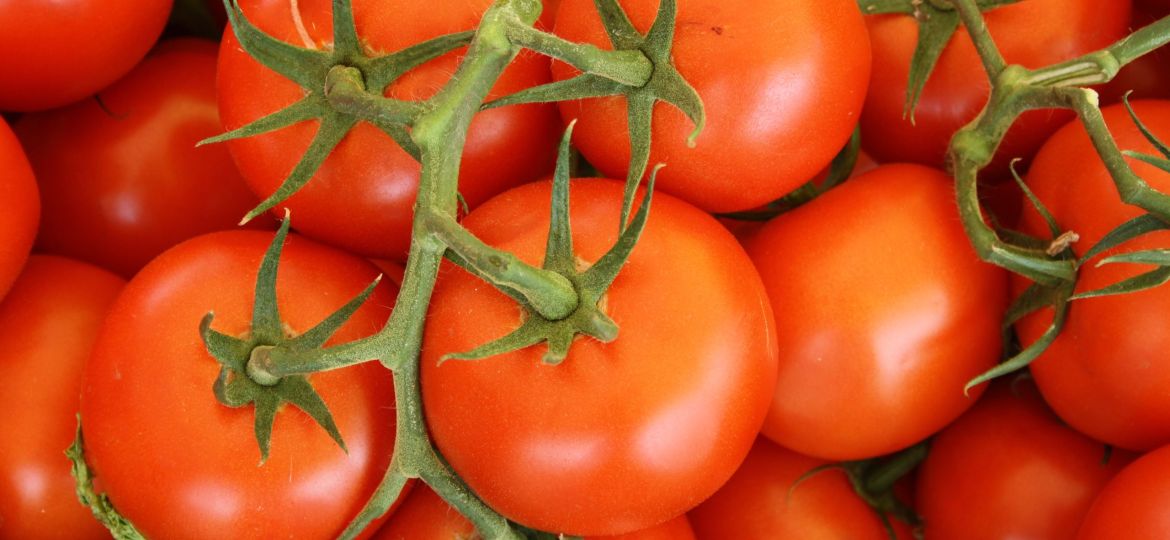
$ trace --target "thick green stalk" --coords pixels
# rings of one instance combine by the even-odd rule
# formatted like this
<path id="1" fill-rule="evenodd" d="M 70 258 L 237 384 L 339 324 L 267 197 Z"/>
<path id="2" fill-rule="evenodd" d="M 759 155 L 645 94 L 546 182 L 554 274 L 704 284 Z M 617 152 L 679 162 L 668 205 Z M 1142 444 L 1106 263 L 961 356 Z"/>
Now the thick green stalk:
<path id="1" fill-rule="evenodd" d="M 508 26 L 507 34 L 513 43 L 565 62 L 583 71 L 632 87 L 642 87 L 649 81 L 653 72 L 653 63 L 639 50 L 603 50 L 593 45 L 570 42 L 550 33 L 540 31 L 530 25 L 514 22 Z"/>

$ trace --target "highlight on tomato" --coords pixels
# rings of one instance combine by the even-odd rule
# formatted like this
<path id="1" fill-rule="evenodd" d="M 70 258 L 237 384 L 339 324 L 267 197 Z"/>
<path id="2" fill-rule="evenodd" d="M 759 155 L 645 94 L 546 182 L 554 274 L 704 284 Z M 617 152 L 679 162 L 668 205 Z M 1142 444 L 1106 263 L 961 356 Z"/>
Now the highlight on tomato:
<path id="1" fill-rule="evenodd" d="M 780 367 L 772 405 L 761 433 L 780 444 L 804 454 L 835 460 L 856 460 L 891 453 L 916 443 L 942 428 L 971 406 L 982 392 L 981 386 L 964 393 L 966 382 L 995 365 L 1001 354 L 1000 321 L 1007 304 L 1007 272 L 979 261 L 962 229 L 954 202 L 953 181 L 943 172 L 915 164 L 887 164 L 852 179 L 791 212 L 775 218 L 748 241 L 747 249 L 765 284 L 777 320 Z"/>
<path id="2" fill-rule="evenodd" d="M 177 536 L 207 538 L 336 537 L 358 513 L 382 477 L 393 451 L 396 415 L 391 374 L 375 363 L 262 385 L 223 366 L 238 361 L 242 367 L 256 348 L 284 340 L 323 340 L 317 326 L 374 280 L 379 271 L 365 260 L 303 238 L 289 236 L 281 254 L 272 296 L 258 294 L 258 268 L 274 236 L 270 233 L 238 230 L 198 236 L 166 251 L 135 276 L 115 302 L 98 338 L 83 378 L 81 417 L 85 461 L 115 509 L 145 536 L 158 539 Z M 382 283 L 325 344 L 351 341 L 375 333 L 388 317 L 396 291 Z M 218 344 L 228 359 L 210 354 L 210 343 Z M 322 406 L 330 411 L 325 422 L 316 414 Z M 319 397 L 304 396 L 307 383 Z"/>
<path id="3" fill-rule="evenodd" d="M 36 172 L 43 201 L 42 218 L 36 242 L 37 251 L 62 255 L 97 264 L 128 278 L 164 250 L 184 240 L 210 231 L 231 229 L 259 199 L 248 189 L 225 147 L 213 145 L 196 148 L 198 142 L 221 131 L 215 99 L 216 43 L 199 39 L 185 38 L 165 41 L 127 75 L 99 93 L 99 97 L 62 108 L 23 115 L 14 127 Z"/>
<path id="4" fill-rule="evenodd" d="M 656 193 L 641 238 L 598 306 L 619 326 L 617 337 L 609 343 L 578 336 L 560 365 L 543 363 L 544 344 L 476 360 L 441 359 L 447 354 L 467 352 L 517 329 L 524 321 L 515 301 L 462 270 L 449 266 L 441 272 L 427 318 L 421 363 L 422 394 L 428 425 L 437 449 L 477 495 L 503 515 L 526 526 L 564 534 L 597 536 L 621 534 L 652 526 L 682 514 L 714 492 L 742 461 L 758 432 L 772 394 L 777 359 L 773 323 L 764 289 L 750 261 L 732 236 L 713 217 L 669 195 Z M 528 263 L 539 265 L 547 243 L 551 185 L 543 181 L 510 190 L 472 211 L 461 223 L 488 244 L 511 253 Z M 586 179 L 571 182 L 572 245 L 579 269 L 590 268 L 613 244 L 617 234 L 624 185 L 614 180 Z"/>
<path id="5" fill-rule="evenodd" d="M 118 276 L 89 264 L 53 256 L 33 255 L 7 296 L 0 303 L 0 407 L 5 411 L 4 435 L 0 437 L 0 530 L 5 538 L 72 539 L 81 540 L 109 538 L 109 533 L 78 500 L 69 461 L 64 454 L 76 432 L 83 369 L 106 313 L 125 283 Z"/>

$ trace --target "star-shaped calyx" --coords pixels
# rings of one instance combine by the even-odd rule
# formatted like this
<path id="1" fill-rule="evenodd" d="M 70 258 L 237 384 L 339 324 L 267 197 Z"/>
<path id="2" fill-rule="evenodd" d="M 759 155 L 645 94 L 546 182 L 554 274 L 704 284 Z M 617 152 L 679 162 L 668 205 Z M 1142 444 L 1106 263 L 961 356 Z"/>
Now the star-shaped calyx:
<path id="1" fill-rule="evenodd" d="M 631 153 L 626 180 L 627 188 L 622 210 L 622 226 L 626 224 L 633 205 L 634 188 L 641 180 L 649 164 L 653 110 L 656 102 L 664 101 L 680 109 L 696 126 L 687 139 L 692 146 L 705 124 L 705 112 L 700 96 L 678 71 L 671 59 L 677 9 L 676 0 L 661 0 L 654 23 L 645 35 L 640 34 L 616 0 L 595 0 L 604 27 L 614 51 L 640 51 L 654 65 L 649 79 L 643 86 L 631 86 L 587 72 L 572 78 L 532 88 L 488 103 L 485 107 L 495 107 L 519 103 L 560 101 L 619 95 L 626 96 Z"/>
<path id="2" fill-rule="evenodd" d="M 546 318 L 526 304 L 523 296 L 504 290 L 521 304 L 525 312 L 521 325 L 509 334 L 465 353 L 447 354 L 442 359 L 477 360 L 521 349 L 543 342 L 549 345 L 542 361 L 551 364 L 558 364 L 565 359 L 576 335 L 581 333 L 607 343 L 617 338 L 618 326 L 605 312 L 602 298 L 628 259 L 644 228 L 648 217 L 656 174 L 661 165 L 652 171 L 640 206 L 628 226 L 624 226 L 614 245 L 594 264 L 581 271 L 574 255 L 569 216 L 569 170 L 570 154 L 569 143 L 573 128 L 571 123 L 561 142 L 553 183 L 550 225 L 542 268 L 563 276 L 572 284 L 579 298 L 576 308 L 565 317 L 554 320 Z M 448 252 L 455 263 L 474 272 L 470 267 Z M 626 194 L 628 199 L 633 199 L 634 186 Z"/>
<path id="3" fill-rule="evenodd" d="M 318 423 L 342 449 L 346 450 L 345 444 L 329 410 L 306 376 L 290 375 L 277 378 L 254 368 L 256 362 L 265 360 L 268 351 L 278 345 L 287 350 L 308 350 L 320 348 L 370 296 L 381 278 L 376 280 L 357 296 L 311 329 L 293 337 L 281 320 L 276 299 L 276 279 L 280 254 L 289 228 L 287 214 L 262 261 L 257 279 L 250 333 L 240 337 L 229 336 L 212 329 L 213 313 L 208 313 L 201 322 L 200 331 L 207 350 L 222 367 L 213 387 L 217 400 L 224 405 L 235 408 L 255 405 L 254 430 L 263 461 L 268 457 L 273 426 L 277 412 L 283 403 L 289 403 L 304 411 Z"/>
<path id="4" fill-rule="evenodd" d="M 385 132 L 402 148 L 417 159 L 420 151 L 410 137 L 408 128 L 411 120 L 421 109 L 418 103 L 380 97 L 387 86 L 411 69 L 470 42 L 473 32 L 465 32 L 441 36 L 386 55 L 372 57 L 366 53 L 357 34 L 350 0 L 332 0 L 334 46 L 329 51 L 298 47 L 267 35 L 249 21 L 240 8 L 237 0 L 224 0 L 230 24 L 242 48 L 260 63 L 302 87 L 306 95 L 295 103 L 234 130 L 205 140 L 201 144 L 219 142 L 258 135 L 312 119 L 319 119 L 319 129 L 301 159 L 274 193 L 248 212 L 243 221 L 247 221 L 271 209 L 295 193 L 309 181 L 330 153 L 359 121 L 365 120 Z M 344 113 L 329 101 L 329 89 L 342 77 L 365 90 L 370 100 L 380 102 L 368 108 L 368 114 L 358 115 L 352 112 L 363 107 L 352 106 Z"/>

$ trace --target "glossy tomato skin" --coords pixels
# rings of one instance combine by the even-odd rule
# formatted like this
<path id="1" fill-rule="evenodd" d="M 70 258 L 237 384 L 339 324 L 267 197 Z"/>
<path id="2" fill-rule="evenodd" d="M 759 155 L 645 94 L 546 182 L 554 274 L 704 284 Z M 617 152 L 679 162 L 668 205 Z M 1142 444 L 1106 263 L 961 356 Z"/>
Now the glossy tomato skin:
<path id="1" fill-rule="evenodd" d="M 746 210 L 777 199 L 816 175 L 843 146 L 857 122 L 870 69 L 870 49 L 864 34 L 864 24 L 856 3 L 850 0 L 755 2 L 749 10 L 739 3 L 716 0 L 686 0 L 679 2 L 672 58 L 677 68 L 703 99 L 708 121 L 694 148 L 687 147 L 687 138 L 694 127 L 680 111 L 662 101 L 655 106 L 650 163 L 669 163 L 658 175 L 658 188 L 711 212 Z M 578 119 L 574 138 L 583 155 L 604 174 L 624 179 L 629 161 L 626 102 L 621 96 L 560 103 L 563 120 Z M 612 48 L 591 0 L 564 0 L 559 8 L 556 33 L 570 40 Z M 628 0 L 620 2 L 640 32 L 648 31 L 659 5 L 654 0 Z M 554 62 L 553 73 L 558 80 L 577 74 L 567 65 Z"/>
<path id="2" fill-rule="evenodd" d="M 964 383 L 997 363 L 1001 345 L 999 323 L 1007 298 L 1005 271 L 980 262 L 961 229 L 950 179 L 943 172 L 917 165 L 883 165 L 850 181 L 790 213 L 775 218 L 749 241 L 747 248 L 767 287 L 779 328 L 780 371 L 774 399 L 762 433 L 778 443 L 805 454 L 841 461 L 879 456 L 910 446 L 946 425 L 973 404 L 983 389 L 977 387 L 964 396 Z"/>
<path id="3" fill-rule="evenodd" d="M 1115 538 L 1123 538 L 1135 540 L 1155 540 L 1170 537 L 1170 513 L 1165 512 L 1170 503 L 1170 447 L 1162 447 L 1143 456 L 1118 473 L 1102 490 L 1088 511 L 1075 538 L 1079 540 L 1105 540 Z"/>
<path id="4" fill-rule="evenodd" d="M 287 206 L 297 218 L 295 227 L 303 234 L 366 256 L 404 260 L 409 243 L 413 208 L 421 166 L 378 129 L 363 122 L 350 132 L 308 184 L 274 211 Z M 475 116 L 462 160 L 459 191 L 472 208 L 511 186 L 551 173 L 559 129 L 555 107 L 549 103 L 498 108 Z M 353 4 L 358 33 L 368 50 L 389 53 L 443 34 L 474 29 L 491 0 L 429 4 L 405 0 L 357 0 Z M 218 80 L 219 109 L 226 129 L 235 129 L 297 101 L 305 95 L 300 87 L 259 64 L 242 51 L 234 35 L 227 31 L 221 49 Z M 317 121 L 309 121 L 266 134 L 227 143 L 239 167 L 255 194 L 266 197 L 275 191 L 295 165 L 317 130 Z M 455 72 L 463 51 L 456 51 L 409 72 L 387 89 L 386 95 L 409 100 L 429 99 Z M 295 29 L 288 2 L 248 0 L 239 3 L 250 21 L 269 34 L 299 46 L 306 46 Z M 488 97 L 498 97 L 549 81 L 548 59 L 531 53 L 522 53 L 507 69 Z M 319 49 L 332 42 L 330 0 L 302 0 L 299 4 L 302 22 Z"/>
<path id="5" fill-rule="evenodd" d="M 232 409 L 218 403 L 211 390 L 220 366 L 207 352 L 199 335 L 200 319 L 214 311 L 213 329 L 235 337 L 248 332 L 257 268 L 273 234 L 256 231 L 231 231 L 199 236 L 167 251 L 136 275 L 115 303 L 97 341 L 85 374 L 81 409 L 87 461 L 115 507 L 149 538 L 320 538 L 337 536 L 364 504 L 380 480 L 392 454 L 395 416 L 391 375 L 375 363 L 317 374 L 310 379 L 333 415 L 348 448 L 348 455 L 305 413 L 287 404 L 277 412 L 269 458 L 262 464 L 253 429 L 254 406 Z M 277 287 L 281 319 L 295 333 L 307 331 L 363 289 L 379 272 L 367 262 L 308 240 L 290 235 L 281 259 Z M 373 334 L 383 323 L 393 303 L 393 290 L 382 286 L 332 338 L 333 344 Z"/>
<path id="6" fill-rule="evenodd" d="M 416 485 L 409 496 L 374 537 L 373 540 L 445 540 L 475 538 L 475 526 L 438 496 L 435 492 L 425 485 Z M 694 540 L 694 534 L 685 515 L 646 529 L 616 536 L 587 537 L 583 540 Z"/>
<path id="7" fill-rule="evenodd" d="M 990 91 L 990 84 L 969 36 L 961 28 L 948 43 L 922 93 L 912 123 L 903 113 L 910 62 L 918 36 L 916 19 L 905 15 L 877 15 L 866 18 L 873 48 L 873 71 L 861 121 L 862 139 L 866 149 L 880 162 L 909 161 L 942 167 L 948 144 L 954 132 L 973 119 L 985 105 Z M 1094 0 L 1025 0 L 1018 3 L 1000 7 L 984 13 L 990 33 L 1007 62 L 1036 68 L 1066 60 L 1111 44 L 1126 34 L 1130 13 L 1130 0 L 1102 2 Z M 1044 110 L 1027 113 L 1018 120 L 1006 137 L 997 154 L 997 169 L 1005 170 L 1009 161 L 1016 157 L 1029 158 L 1050 134 L 1073 117 L 1069 112 Z"/>
<path id="8" fill-rule="evenodd" d="M 29 111 L 58 107 L 91 95 L 128 72 L 147 53 L 162 31 L 172 7 L 172 0 L 63 0 L 48 2 L 40 0 L 8 0 L 0 4 L 0 73 L 5 73 L 4 84 L 0 85 L 0 110 Z"/>
<path id="9" fill-rule="evenodd" d="M 760 280 L 736 240 L 706 213 L 662 193 L 655 195 L 647 226 L 635 250 L 605 296 L 607 314 L 621 327 L 618 339 L 606 345 L 587 337 L 576 339 L 565 362 L 556 366 L 542 364 L 543 344 L 476 362 L 438 361 L 443 354 L 466 351 L 508 333 L 520 324 L 521 310 L 507 297 L 460 270 L 448 266 L 436 287 L 427 322 L 420 378 L 428 424 L 438 449 L 477 494 L 504 515 L 532 528 L 577 535 L 613 535 L 642 529 L 678 516 L 711 494 L 732 473 L 752 444 L 771 396 L 777 362 L 772 318 Z M 506 192 L 469 214 L 463 224 L 487 243 L 537 265 L 543 259 L 551 184 L 543 181 Z M 575 252 L 583 264 L 593 264 L 616 238 L 622 185 L 614 180 L 580 180 L 572 182 L 572 224 Z"/>
<path id="10" fill-rule="evenodd" d="M 745 540 L 793 539 L 884 540 L 889 538 L 881 519 L 855 492 L 844 472 L 840 469 L 830 468 L 811 474 L 814 469 L 827 465 L 826 461 L 802 455 L 782 447 L 764 438 L 759 438 L 740 468 L 721 489 L 687 515 L 699 540 L 733 538 Z M 893 521 L 898 538 L 911 539 L 907 525 Z"/>
<path id="11" fill-rule="evenodd" d="M 19 141 L 5 120 L 0 117 L 0 170 L 5 171 L 0 177 L 0 200 L 4 201 L 4 211 L 0 213 L 0 299 L 2 299 L 23 268 L 33 244 L 40 215 L 41 205 L 37 184 L 31 167 Z"/>
<path id="12" fill-rule="evenodd" d="M 1049 349 L 1031 364 L 1031 370 L 1044 397 L 1058 415 L 1077 430 L 1106 443 L 1134 450 L 1151 450 L 1170 442 L 1170 397 L 1165 390 L 1170 378 L 1170 288 L 1164 286 L 1130 294 L 1073 301 L 1064 329 Z M 1065 230 L 1075 231 L 1081 239 L 1071 247 L 1078 255 L 1085 252 L 1113 228 L 1143 212 L 1120 202 L 1113 183 L 1079 123 L 1073 123 L 1056 133 L 1041 149 L 1027 177 L 1028 184 Z M 1097 265 L 1098 257 L 1080 266 L 1077 291 L 1097 290 L 1147 271 L 1149 267 L 1127 264 Z M 1103 116 L 1120 148 L 1157 155 L 1157 151 L 1140 133 L 1121 104 L 1103 108 Z M 1134 101 L 1133 106 L 1144 123 L 1162 140 L 1170 140 L 1170 101 Z M 1023 343 L 1033 343 L 1051 322 L 1051 310 L 1044 310 L 1019 322 L 1016 327 Z M 1170 245 L 1170 232 L 1156 232 L 1123 244 L 1109 254 L 1150 249 L 1163 249 Z M 1170 174 L 1127 157 L 1135 172 L 1153 187 L 1164 192 L 1170 188 Z M 1020 230 L 1047 239 L 1047 227 L 1035 212 L 1029 209 L 1023 213 Z M 1013 284 L 1019 292 L 1029 284 L 1020 277 Z"/>
<path id="13" fill-rule="evenodd" d="M 37 250 L 92 262 L 128 278 L 158 254 L 181 241 L 208 232 L 233 228 L 243 215 L 259 201 L 244 182 L 223 145 L 195 146 L 199 141 L 220 132 L 214 87 L 217 47 L 213 42 L 191 38 L 164 42 L 126 76 L 100 93 L 101 102 L 89 99 L 61 109 L 24 115 L 15 126 L 37 175 L 44 203 L 43 217 L 37 239 Z"/>
<path id="14" fill-rule="evenodd" d="M 1106 446 L 1071 429 L 1052 413 L 1033 384 L 1027 380 L 994 383 L 977 405 L 932 439 L 929 453 L 918 473 L 917 510 L 923 519 L 925 537 L 958 540 L 996 538 L 1040 540 L 1060 540 L 1073 538 L 1086 512 L 1098 493 L 1134 456 L 1120 449 L 1113 450 L 1105 463 Z"/>
<path id="15" fill-rule="evenodd" d="M 108 309 L 125 282 L 111 273 L 88 264 L 53 256 L 33 255 L 8 296 L 0 304 L 0 406 L 5 412 L 4 436 L 0 438 L 0 536 L 7 538 L 61 539 L 109 539 L 109 534 L 77 500 L 70 464 L 63 452 L 74 441 L 83 367 Z"/>

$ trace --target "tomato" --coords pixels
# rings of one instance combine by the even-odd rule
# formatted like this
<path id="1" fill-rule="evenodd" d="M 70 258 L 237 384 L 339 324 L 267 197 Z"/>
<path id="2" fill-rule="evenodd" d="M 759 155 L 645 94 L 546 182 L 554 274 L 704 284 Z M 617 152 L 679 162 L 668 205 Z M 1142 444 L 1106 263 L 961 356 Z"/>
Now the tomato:
<path id="1" fill-rule="evenodd" d="M 927 537 L 953 539 L 1009 538 L 1062 540 L 1073 537 L 1091 503 L 1101 489 L 1133 457 L 1118 449 L 1103 463 L 1107 447 L 1067 427 L 1048 409 L 1032 382 L 1020 380 L 994 384 L 974 407 L 935 437 L 918 476 L 917 502 Z"/>
<path id="2" fill-rule="evenodd" d="M 941 167 L 953 133 L 976 117 L 986 103 L 991 86 L 968 34 L 961 28 L 954 35 L 939 59 L 922 93 L 912 122 L 903 115 L 910 61 L 918 36 L 918 22 L 908 15 L 880 15 L 867 18 L 869 35 L 873 44 L 873 70 L 861 120 L 862 142 L 879 162 L 910 161 Z M 988 28 L 1006 61 L 1032 68 L 1054 64 L 1111 44 L 1126 34 L 1130 13 L 1130 0 L 1102 2 L 1094 0 L 1025 0 L 1018 3 L 1000 7 L 984 13 Z M 998 151 L 996 168 L 1005 171 L 1009 161 L 1016 157 L 1029 158 L 1049 135 L 1073 117 L 1068 111 L 1037 111 L 1027 113 L 1016 122 Z"/>
<path id="3" fill-rule="evenodd" d="M 514 330 L 522 322 L 515 302 L 463 271 L 449 266 L 440 276 L 427 319 L 421 369 L 423 401 L 434 443 L 453 468 L 484 501 L 506 516 L 532 528 L 575 535 L 614 535 L 645 528 L 678 516 L 710 495 L 729 477 L 749 449 L 763 419 L 773 387 L 777 359 L 773 326 L 764 290 L 744 251 L 714 218 L 668 195 L 656 194 L 640 242 L 606 294 L 604 308 L 621 329 L 616 341 L 606 344 L 590 339 L 576 339 L 563 364 L 552 366 L 542 362 L 543 344 L 481 360 L 437 362 L 443 354 L 467 351 Z M 549 224 L 550 182 L 518 187 L 489 201 L 466 217 L 463 224 L 487 243 L 533 264 L 541 263 Z M 582 265 L 592 264 L 615 242 L 623 184 L 610 180 L 583 180 L 572 183 L 571 217 L 575 252 Z"/>
<path id="4" fill-rule="evenodd" d="M 115 303 L 98 338 L 84 377 L 81 410 L 87 461 L 115 507 L 148 538 L 213 538 L 336 537 L 358 512 L 381 479 L 393 450 L 395 407 L 391 375 L 375 363 L 312 375 L 311 381 L 330 410 L 349 451 L 345 452 L 307 415 L 294 406 L 283 406 L 276 416 L 268 459 L 258 466 L 261 456 L 254 433 L 254 405 L 231 409 L 218 403 L 211 389 L 220 369 L 201 341 L 199 326 L 204 315 L 214 311 L 213 329 L 233 337 L 249 333 L 258 264 L 273 235 L 258 231 L 231 231 L 199 236 L 167 251 L 137 274 Z M 363 289 L 379 273 L 368 262 L 301 238 L 289 237 L 280 261 L 277 289 L 281 320 L 292 334 L 307 331 Z M 381 285 L 375 293 L 331 339 L 330 343 L 350 341 L 377 331 L 388 316 L 395 292 Z"/>
<path id="5" fill-rule="evenodd" d="M 420 166 L 379 129 L 362 122 L 334 150 L 311 181 L 301 191 L 276 208 L 290 207 L 298 230 L 308 236 L 366 256 L 403 259 L 407 251 Z M 459 191 L 472 208 L 511 186 L 551 173 L 559 128 L 555 108 L 547 103 L 493 109 L 478 115 L 472 125 L 462 159 Z M 429 4 L 403 0 L 358 0 L 353 6 L 358 32 L 368 50 L 388 53 L 443 34 L 473 29 L 491 0 Z M 241 49 L 233 33 L 227 32 L 221 50 L 218 79 L 219 105 L 225 128 L 234 129 L 291 104 L 305 96 L 303 89 L 257 63 Z M 316 131 L 317 121 L 302 123 L 259 136 L 228 142 L 230 150 L 253 191 L 265 197 L 273 193 L 299 160 Z M 302 21 L 316 48 L 330 47 L 332 26 L 330 0 L 300 0 L 297 20 L 291 17 L 288 2 L 240 1 L 244 14 L 266 33 L 304 47 L 293 21 Z M 388 87 L 386 95 L 402 99 L 419 100 L 431 97 L 456 69 L 461 53 L 456 51 L 416 68 Z M 525 52 L 510 65 L 489 96 L 497 97 L 549 81 L 547 58 Z"/>
<path id="6" fill-rule="evenodd" d="M 1114 538 L 1123 538 L 1135 540 L 1153 540 L 1170 537 L 1170 515 L 1165 511 L 1170 502 L 1170 447 L 1163 447 L 1141 457 L 1117 474 L 1103 489 L 1091 506 L 1075 538 L 1079 540 L 1100 540 Z"/>
<path id="7" fill-rule="evenodd" d="M 814 469 L 827 465 L 826 461 L 802 455 L 760 438 L 732 478 L 711 497 L 687 514 L 699 540 L 730 538 L 749 540 L 804 538 L 852 540 L 884 540 L 890 537 L 879 515 L 858 496 L 842 469 L 830 468 L 813 473 Z M 899 538 L 911 538 L 908 525 L 890 519 Z"/>
<path id="8" fill-rule="evenodd" d="M 0 307 L 0 406 L 5 412 L 5 434 L 0 439 L 0 528 L 6 538 L 108 539 L 109 534 L 77 500 L 69 462 L 63 452 L 74 440 L 81 385 L 82 369 L 108 309 L 125 283 L 118 277 L 90 265 L 58 257 L 34 255 Z"/>
<path id="9" fill-rule="evenodd" d="M 712 212 L 742 211 L 770 202 L 797 188 L 829 163 L 848 139 L 858 119 L 870 66 L 870 53 L 862 18 L 853 0 L 754 2 L 749 10 L 741 3 L 712 0 L 686 0 L 679 2 L 672 58 L 678 70 L 703 99 L 708 121 L 694 148 L 687 148 L 687 138 L 694 126 L 677 108 L 662 102 L 655 105 L 650 163 L 669 163 L 658 175 L 660 189 Z M 586 159 L 607 175 L 624 179 L 629 161 L 626 100 L 620 96 L 560 103 L 562 116 L 567 122 L 576 118 L 575 141 Z M 592 0 L 563 0 L 558 13 L 556 33 L 570 40 L 612 49 Z M 638 31 L 647 32 L 655 16 L 658 1 L 620 1 Z M 553 75 L 560 80 L 576 74 L 565 64 L 553 63 Z"/>
<path id="10" fill-rule="evenodd" d="M 0 3 L 0 73 L 4 73 L 4 84 L 0 84 L 0 110 L 32 111 L 57 107 L 89 96 L 124 75 L 147 53 L 162 31 L 172 7 L 172 0 L 7 0 Z"/>
<path id="11" fill-rule="evenodd" d="M 950 179 L 943 172 L 916 165 L 883 165 L 768 223 L 746 246 L 766 285 L 777 320 L 781 364 L 773 402 L 762 432 L 771 439 L 800 453 L 836 460 L 865 459 L 905 448 L 937 431 L 972 405 L 982 390 L 977 387 L 964 396 L 964 384 L 999 361 L 1001 343 L 999 325 L 1007 299 L 1005 270 L 979 262 L 959 223 Z"/>
<path id="12" fill-rule="evenodd" d="M 1132 92 L 1129 97 L 1133 99 L 1147 98 L 1152 99 L 1170 99 L 1170 50 L 1161 47 L 1124 66 L 1113 79 L 1100 90 L 1103 103 L 1117 103 L 1128 93 Z M 1170 2 L 1160 0 L 1164 5 L 1160 7 L 1155 7 L 1156 1 L 1144 6 L 1140 1 L 1135 2 L 1130 28 L 1135 30 L 1143 27 L 1170 13 Z"/>
<path id="13" fill-rule="evenodd" d="M 410 495 L 381 529 L 372 540 L 448 540 L 466 538 L 475 538 L 475 529 L 472 523 L 444 501 L 428 487 L 421 485 L 413 488 Z M 685 516 L 681 516 L 650 528 L 618 536 L 592 537 L 584 540 L 694 540 L 694 535 Z"/>
<path id="14" fill-rule="evenodd" d="M 101 102 L 91 99 L 61 109 L 24 115 L 15 126 L 37 175 L 44 202 L 43 217 L 37 239 L 37 250 L 85 260 L 129 277 L 166 248 L 203 233 L 233 228 L 242 216 L 258 202 L 237 171 L 226 148 L 214 145 L 196 148 L 195 143 L 220 131 L 214 91 L 216 44 L 204 40 L 184 39 L 166 42 L 124 78 L 100 93 Z"/>
<path id="15" fill-rule="evenodd" d="M 20 272 L 27 259 L 35 237 L 41 206 L 36 180 L 20 143 L 4 119 L 0 117 L 0 169 L 5 172 L 0 177 L 0 200 L 4 200 L 4 211 L 0 213 L 0 299 L 2 299 Z"/>
<path id="16" fill-rule="evenodd" d="M 1053 410 L 1075 429 L 1107 443 L 1135 450 L 1149 450 L 1170 443 L 1170 397 L 1165 390 L 1170 379 L 1170 288 L 1164 286 L 1131 294 L 1076 300 L 1071 305 L 1063 331 L 1053 344 L 1030 366 L 1038 386 Z M 1080 124 L 1074 122 L 1058 132 L 1043 146 L 1027 176 L 1028 184 L 1053 215 L 1062 229 L 1076 232 L 1081 239 L 1071 247 L 1081 255 L 1113 228 L 1144 212 L 1120 202 L 1113 183 Z M 1079 270 L 1077 290 L 1081 292 L 1102 288 L 1147 271 L 1148 267 L 1129 264 L 1096 265 L 1098 258 L 1086 262 Z M 1121 104 L 1103 108 L 1103 116 L 1120 148 L 1158 155 L 1153 146 L 1140 134 Z M 1134 101 L 1133 106 L 1144 123 L 1161 139 L 1170 141 L 1170 101 Z M 1021 321 L 1016 327 L 1023 343 L 1031 343 L 1043 333 L 1051 321 L 1051 310 L 1045 310 Z M 1170 190 L 1170 174 L 1128 157 L 1133 170 L 1155 189 Z M 1150 249 L 1165 249 L 1170 243 L 1170 232 L 1161 231 L 1124 243 L 1119 249 L 1126 252 Z M 1021 231 L 1048 238 L 1047 227 L 1035 212 L 1028 209 L 1022 216 Z M 1016 289 L 1021 292 L 1028 284 L 1017 278 Z"/>
<path id="17" fill-rule="evenodd" d="M 538 21 L 539 25 L 547 31 L 551 31 L 554 25 L 556 16 L 560 2 L 560 0 L 543 0 L 543 10 Z"/>

